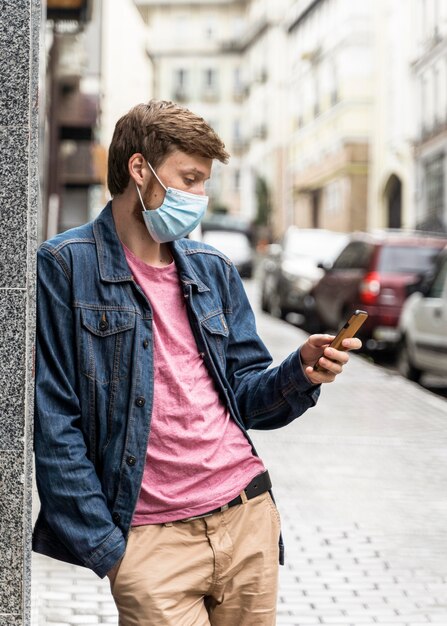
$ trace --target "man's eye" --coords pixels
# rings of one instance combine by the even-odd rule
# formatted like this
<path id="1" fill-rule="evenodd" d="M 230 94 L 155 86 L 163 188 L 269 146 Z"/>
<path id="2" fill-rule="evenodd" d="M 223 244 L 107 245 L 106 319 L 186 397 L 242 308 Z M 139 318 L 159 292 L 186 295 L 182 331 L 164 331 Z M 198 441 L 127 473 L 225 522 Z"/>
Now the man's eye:
<path id="1" fill-rule="evenodd" d="M 184 180 L 186 184 L 187 184 L 191 185 L 195 183 L 195 179 L 187 178 L 184 179 Z"/>

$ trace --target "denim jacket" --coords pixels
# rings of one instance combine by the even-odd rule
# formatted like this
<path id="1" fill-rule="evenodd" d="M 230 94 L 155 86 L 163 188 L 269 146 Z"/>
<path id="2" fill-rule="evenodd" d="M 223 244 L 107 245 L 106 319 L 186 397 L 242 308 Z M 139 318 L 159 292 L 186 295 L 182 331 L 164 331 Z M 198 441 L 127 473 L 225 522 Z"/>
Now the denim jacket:
<path id="1" fill-rule="evenodd" d="M 95 221 L 61 234 L 42 244 L 38 253 L 38 314 L 36 348 L 35 457 L 41 508 L 34 531 L 33 549 L 46 555 L 90 568 L 103 578 L 123 554 L 142 480 L 151 421 L 153 390 L 152 314 L 150 304 L 132 276 L 115 229 L 110 202 Z M 238 274 L 231 262 L 216 250 L 199 242 L 183 239 L 171 245 L 198 350 L 202 355 L 223 401 L 247 438 L 247 428 L 272 429 L 286 425 L 316 403 L 320 388 L 309 383 L 303 371 L 298 350 L 277 367 L 271 368 L 271 356 L 257 334 L 254 317 Z"/>

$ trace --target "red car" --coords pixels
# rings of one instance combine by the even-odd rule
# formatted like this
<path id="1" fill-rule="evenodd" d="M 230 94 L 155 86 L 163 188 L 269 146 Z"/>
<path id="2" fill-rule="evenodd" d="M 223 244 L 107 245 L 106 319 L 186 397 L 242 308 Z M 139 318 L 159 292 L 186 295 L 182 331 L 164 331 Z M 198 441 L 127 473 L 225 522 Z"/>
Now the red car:
<path id="1" fill-rule="evenodd" d="M 354 233 L 332 265 L 311 292 L 314 302 L 315 317 L 321 330 L 338 330 L 355 309 L 362 309 L 367 311 L 369 315 L 359 334 L 367 349 L 373 350 L 391 347 L 399 340 L 398 324 L 401 310 L 406 297 L 419 282 L 434 269 L 435 260 L 447 241 L 447 235 L 435 235 L 416 232 L 411 233 L 403 231 L 385 231 L 378 233 Z"/>

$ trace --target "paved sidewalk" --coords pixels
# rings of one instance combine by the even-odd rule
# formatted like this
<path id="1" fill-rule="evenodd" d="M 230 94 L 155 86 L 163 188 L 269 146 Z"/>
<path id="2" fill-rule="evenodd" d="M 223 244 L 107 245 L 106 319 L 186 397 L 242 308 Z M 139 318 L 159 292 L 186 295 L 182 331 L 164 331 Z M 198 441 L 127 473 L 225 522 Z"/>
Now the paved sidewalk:
<path id="1" fill-rule="evenodd" d="M 319 404 L 288 427 L 275 431 L 254 433 L 256 445 L 271 473 L 282 519 L 286 546 L 286 566 L 281 569 L 277 626 L 350 625 L 417 626 L 429 623 L 447 625 L 447 500 L 445 487 L 447 472 L 447 402 L 389 372 L 370 365 L 358 357 L 353 357 L 346 371 L 335 384 L 326 386 Z M 33 626 L 65 626 L 103 624 L 118 624 L 107 581 L 101 581 L 89 572 L 35 555 L 33 565 Z M 278 361 L 306 336 L 293 327 L 259 314 L 259 330 Z"/>

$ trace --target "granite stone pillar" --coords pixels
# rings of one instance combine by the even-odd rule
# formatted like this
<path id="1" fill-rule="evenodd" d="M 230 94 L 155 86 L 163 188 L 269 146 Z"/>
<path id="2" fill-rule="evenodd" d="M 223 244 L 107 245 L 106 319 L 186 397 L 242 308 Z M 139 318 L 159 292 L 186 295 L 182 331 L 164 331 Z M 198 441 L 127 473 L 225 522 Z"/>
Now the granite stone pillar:
<path id="1" fill-rule="evenodd" d="M 0 0 L 0 311 L 0 626 L 23 626 L 30 623 L 30 568 L 32 447 L 33 365 L 36 236 L 39 199 L 38 155 L 37 151 L 39 127 L 38 118 L 39 48 L 42 19 L 41 0 Z"/>

